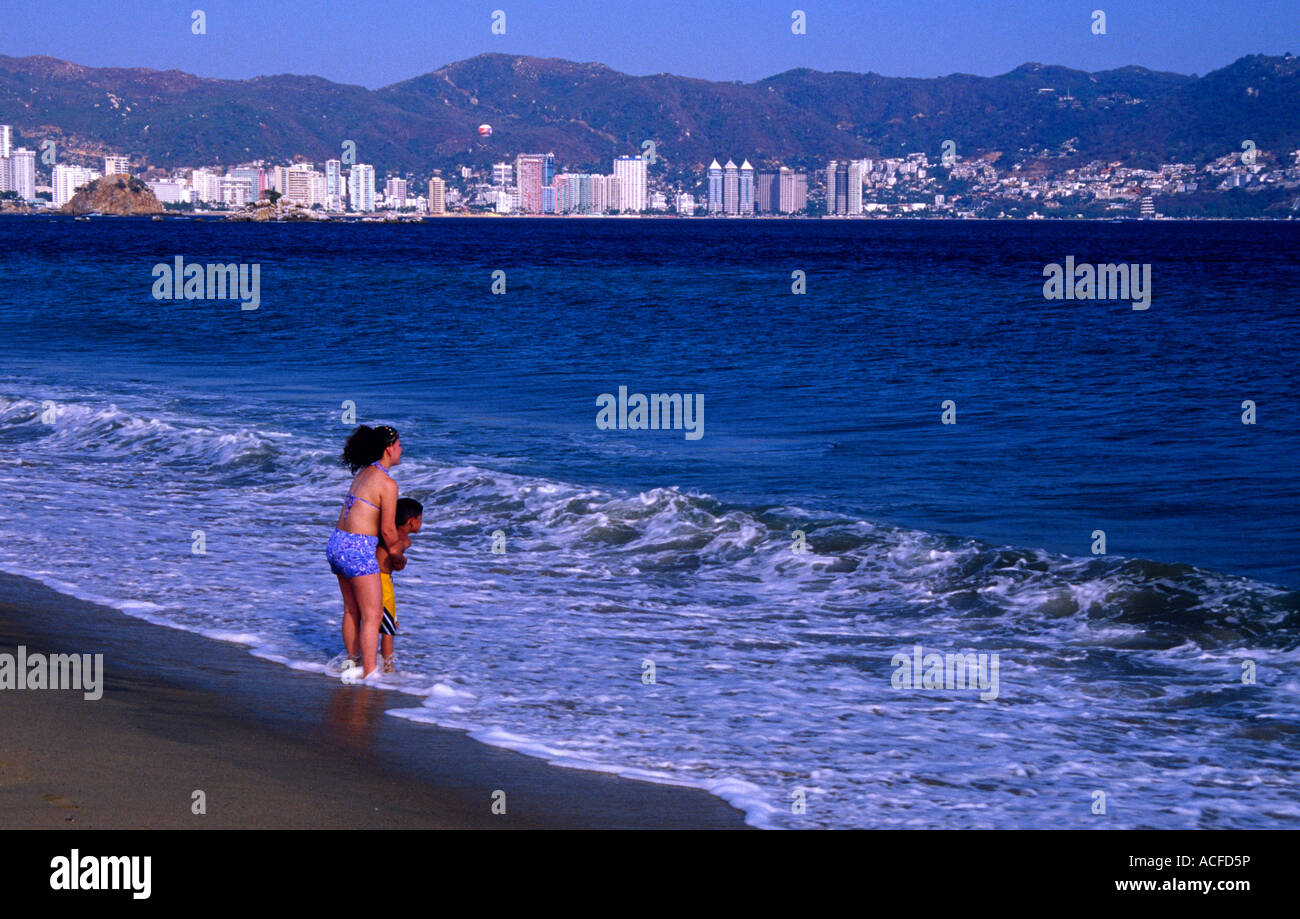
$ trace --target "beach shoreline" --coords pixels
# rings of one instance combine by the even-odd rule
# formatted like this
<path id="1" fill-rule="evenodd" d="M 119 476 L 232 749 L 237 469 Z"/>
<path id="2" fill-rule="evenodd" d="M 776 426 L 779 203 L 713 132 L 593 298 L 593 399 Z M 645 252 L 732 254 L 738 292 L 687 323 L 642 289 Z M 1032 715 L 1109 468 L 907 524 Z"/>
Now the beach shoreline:
<path id="1" fill-rule="evenodd" d="M 745 828 L 743 813 L 704 791 L 558 767 L 535 758 L 482 744 L 461 732 L 386 716 L 386 709 L 410 707 L 409 697 L 388 690 L 348 686 L 255 657 L 244 647 L 139 620 L 117 610 L 70 597 L 30 579 L 0 572 L 0 653 L 103 654 L 103 697 L 93 702 L 76 690 L 0 690 L 0 827 L 104 829 L 263 828 L 309 829 L 522 828 Z M 505 814 L 492 812 L 500 792 L 504 792 Z"/>

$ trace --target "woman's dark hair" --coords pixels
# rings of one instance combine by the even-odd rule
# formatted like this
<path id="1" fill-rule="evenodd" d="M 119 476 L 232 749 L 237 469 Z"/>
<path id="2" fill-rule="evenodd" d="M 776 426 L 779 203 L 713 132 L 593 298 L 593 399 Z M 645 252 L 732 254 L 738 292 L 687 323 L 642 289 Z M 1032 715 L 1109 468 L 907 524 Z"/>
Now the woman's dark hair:
<path id="1" fill-rule="evenodd" d="M 358 427 L 349 437 L 342 451 L 341 462 L 354 473 L 367 466 L 381 459 L 386 449 L 398 439 L 398 432 L 390 426 L 371 427 L 363 424 Z"/>

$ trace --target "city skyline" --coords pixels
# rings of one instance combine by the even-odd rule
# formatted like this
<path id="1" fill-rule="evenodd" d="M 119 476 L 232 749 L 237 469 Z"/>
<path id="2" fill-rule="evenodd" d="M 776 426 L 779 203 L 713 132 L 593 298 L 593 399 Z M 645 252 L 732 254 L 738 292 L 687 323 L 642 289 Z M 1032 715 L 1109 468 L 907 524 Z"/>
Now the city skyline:
<path id="1" fill-rule="evenodd" d="M 1300 187 L 1300 148 L 1283 154 L 1252 149 L 1220 156 L 1202 167 L 1173 161 L 1153 170 L 1095 161 L 1056 180 L 1019 174 L 1019 163 L 1001 175 L 987 158 L 930 160 L 923 151 L 900 158 L 831 159 L 812 178 L 820 179 L 813 200 L 808 196 L 809 174 L 787 168 L 756 170 L 747 158 L 738 166 L 730 156 L 723 167 L 715 157 L 694 187 L 648 181 L 650 157 L 617 155 L 607 176 L 557 170 L 554 154 L 519 153 L 513 162 L 498 162 L 488 171 L 463 166 L 457 171 L 464 188 L 450 187 L 437 173 L 428 180 L 429 197 L 408 194 L 412 180 L 386 173 L 382 195 L 378 194 L 374 164 L 354 163 L 343 176 L 339 159 L 327 160 L 323 172 L 310 163 L 266 166 L 262 160 L 236 166 L 163 171 L 146 184 L 161 203 L 191 207 L 210 205 L 233 212 L 258 204 L 264 198 L 330 214 L 415 211 L 420 216 L 457 212 L 563 216 L 668 212 L 692 218 L 700 208 L 708 216 L 747 217 L 760 215 L 854 217 L 913 215 L 959 217 L 992 216 L 989 207 L 1028 202 L 1066 212 L 1050 216 L 1081 216 L 1088 207 L 1158 218 L 1157 200 L 1241 190 L 1258 197 L 1261 190 L 1288 196 Z M 106 154 L 103 173 L 79 165 L 53 164 L 50 186 L 36 185 L 35 151 L 11 148 L 12 126 L 0 124 L 0 193 L 37 206 L 43 197 L 54 209 L 68 203 L 79 189 L 103 176 L 133 177 L 129 156 Z M 1300 203 L 1299 197 L 1271 216 L 1291 219 Z M 1043 210 L 1033 210 L 1024 216 L 1044 217 Z"/>
<path id="2" fill-rule="evenodd" d="M 193 162 L 228 163 L 301 156 L 320 161 L 339 154 L 341 141 L 390 168 L 453 167 L 533 150 L 548 150 L 581 168 L 653 142 L 671 170 L 706 165 L 718 149 L 743 149 L 754 162 L 807 168 L 833 157 L 858 157 L 924 150 L 938 156 L 940 145 L 952 140 L 964 153 L 995 150 L 1015 156 L 1055 148 L 1067 137 L 1078 142 L 1068 152 L 1085 158 L 1205 161 L 1215 148 L 1249 139 L 1264 147 L 1300 146 L 1300 124 L 1293 118 L 1300 100 L 1300 57 L 1247 55 L 1198 78 L 1154 73 L 1134 67 L 1085 74 L 1052 64 L 1029 64 L 995 78 L 947 77 L 922 82 L 867 74 L 794 72 L 761 84 L 700 83 L 677 77 L 636 78 L 599 66 L 562 60 L 492 54 L 459 62 L 432 75 L 375 92 L 314 77 L 273 76 L 240 83 L 158 71 L 95 69 L 46 57 L 0 60 L 0 120 L 14 124 L 19 143 L 58 143 L 60 157 L 101 156 L 131 142 L 134 154 L 162 167 Z"/>
<path id="3" fill-rule="evenodd" d="M 282 76 L 244 86 L 119 71 L 61 68 L 45 57 L 12 72 L 1 97 L 0 151 L 0 194 L 38 207 L 66 205 L 77 190 L 102 175 L 130 175 L 136 170 L 165 205 L 247 207 L 272 191 L 287 204 L 334 213 L 411 209 L 423 215 L 434 197 L 421 194 L 431 177 L 445 173 L 441 212 L 483 209 L 512 214 L 703 213 L 712 216 L 799 214 L 854 217 L 928 212 L 973 217 L 1011 202 L 1025 216 L 1097 216 L 1098 209 L 1161 216 L 1161 196 L 1184 195 L 1174 212 L 1196 217 L 1208 192 L 1246 191 L 1233 205 L 1236 215 L 1293 218 L 1300 207 L 1300 138 L 1293 119 L 1298 58 L 1248 55 L 1198 81 L 1129 69 L 1093 75 L 1033 64 L 998 82 L 931 81 L 922 93 L 910 82 L 841 73 L 830 85 L 799 75 L 742 93 L 722 83 L 692 86 L 703 102 L 646 109 L 683 91 L 681 82 L 612 80 L 579 64 L 497 54 L 450 69 L 430 86 L 412 80 L 402 92 L 350 96 L 351 124 L 331 117 L 341 93 L 369 91 L 319 81 L 310 95 Z M 1105 140 L 1126 127 L 1144 132 L 1144 142 L 1117 147 Z M 1196 129 L 1183 115 L 1192 93 L 1210 120 Z M 1033 111 L 1034 134 L 998 115 Z M 1229 129 L 1215 112 L 1249 112 Z M 919 132 L 888 134 L 906 120 L 924 126 Z M 555 94 L 541 109 L 523 93 Z M 1160 132 L 1171 116 L 1179 119 L 1174 139 Z M 711 120 L 719 105 L 730 109 L 720 127 Z M 202 137 L 187 128 L 212 117 Z M 32 89 L 11 79 L 29 72 Z M 39 91 L 40 110 L 25 99 Z M 316 121 L 323 130 L 297 129 Z M 100 112 L 105 91 L 111 111 Z"/>

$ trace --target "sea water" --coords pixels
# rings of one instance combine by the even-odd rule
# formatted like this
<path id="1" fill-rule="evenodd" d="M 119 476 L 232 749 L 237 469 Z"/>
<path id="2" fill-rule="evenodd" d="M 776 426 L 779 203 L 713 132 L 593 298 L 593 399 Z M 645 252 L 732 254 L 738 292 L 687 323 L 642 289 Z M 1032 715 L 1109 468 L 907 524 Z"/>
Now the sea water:
<path id="1" fill-rule="evenodd" d="M 337 459 L 351 419 L 396 425 L 406 450 L 394 477 L 426 510 L 405 571 L 397 574 L 400 717 L 447 726 L 561 764 L 705 788 L 745 809 L 751 824 L 774 827 L 1281 827 L 1298 823 L 1300 576 L 1296 347 L 1300 340 L 1300 227 L 1290 223 L 1173 223 L 447 219 L 415 224 L 267 225 L 0 217 L 0 567 L 165 625 L 196 631 L 319 676 L 339 647 L 340 596 L 323 551 L 350 478 Z M 1081 262 L 1151 264 L 1153 297 L 1147 311 L 1122 302 L 1044 300 L 1043 267 L 1069 256 Z M 154 264 L 185 262 L 260 264 L 260 302 L 154 299 Z M 621 390 L 706 401 L 704 434 L 598 426 L 599 395 Z M 925 654 L 997 656 L 997 698 L 925 669 Z"/>

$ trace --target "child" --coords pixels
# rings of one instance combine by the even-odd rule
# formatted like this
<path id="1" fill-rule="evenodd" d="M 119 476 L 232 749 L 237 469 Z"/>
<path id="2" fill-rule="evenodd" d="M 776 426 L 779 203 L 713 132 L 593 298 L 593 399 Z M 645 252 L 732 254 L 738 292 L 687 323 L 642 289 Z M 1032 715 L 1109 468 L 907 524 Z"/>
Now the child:
<path id="1" fill-rule="evenodd" d="M 399 498 L 395 508 L 395 522 L 399 537 L 398 545 L 390 552 L 381 536 L 377 549 L 383 595 L 383 618 L 380 630 L 384 674 L 395 671 L 393 640 L 398 628 L 394 590 L 391 575 L 394 570 L 403 570 L 407 562 L 403 552 L 411 545 L 411 534 L 418 533 L 422 525 L 422 504 L 411 498 Z"/>

